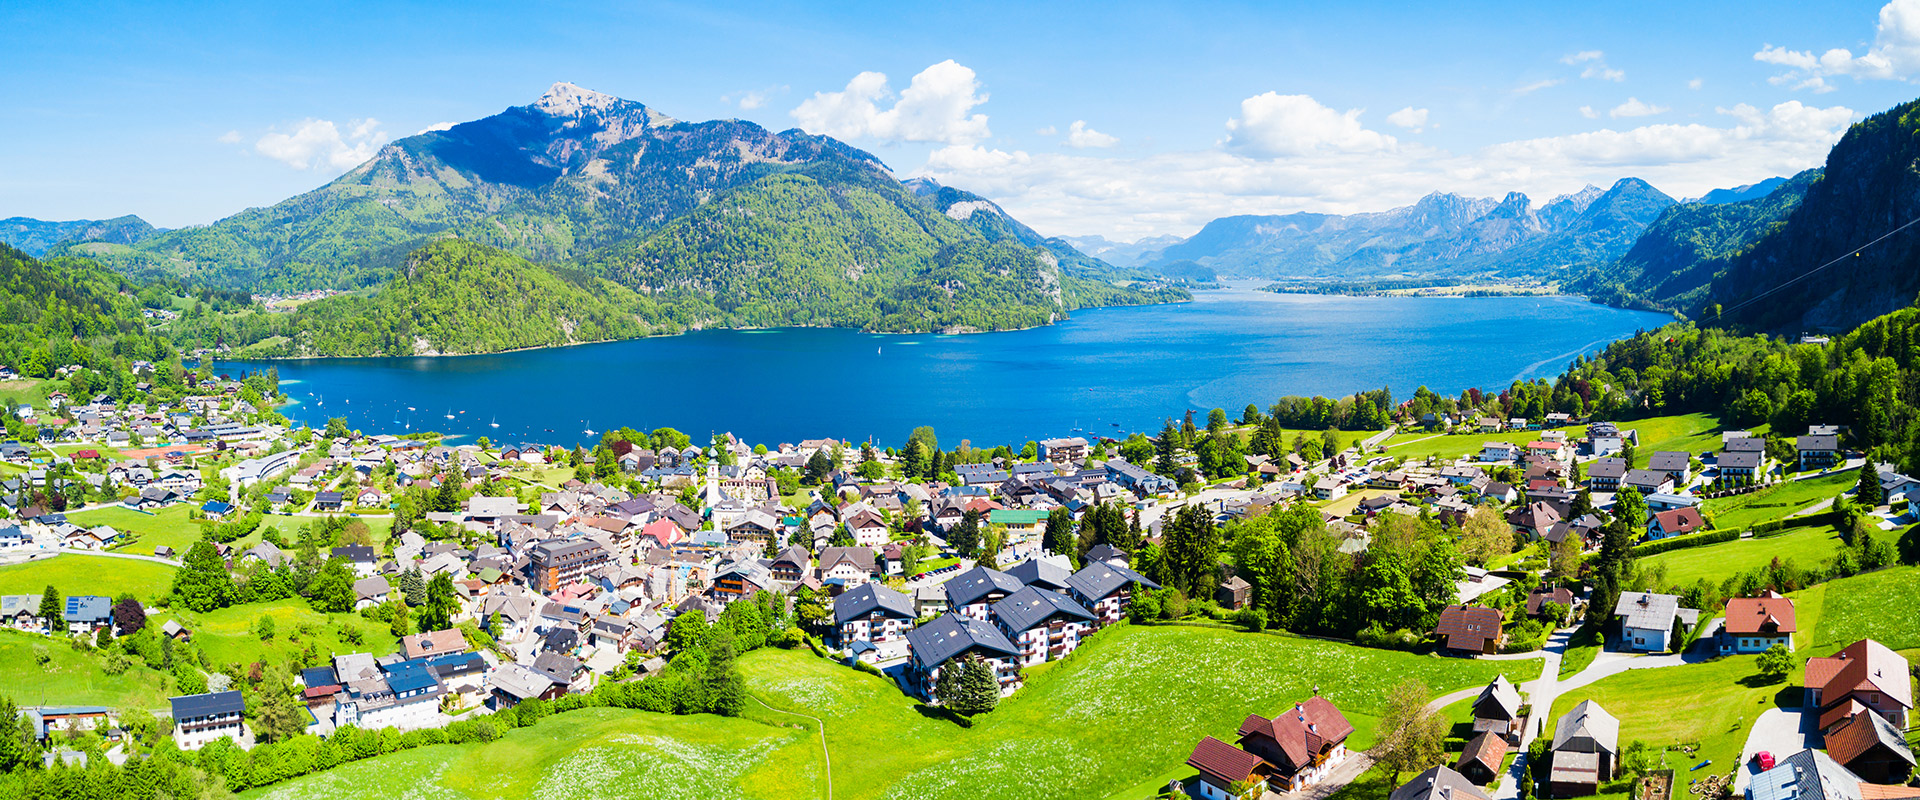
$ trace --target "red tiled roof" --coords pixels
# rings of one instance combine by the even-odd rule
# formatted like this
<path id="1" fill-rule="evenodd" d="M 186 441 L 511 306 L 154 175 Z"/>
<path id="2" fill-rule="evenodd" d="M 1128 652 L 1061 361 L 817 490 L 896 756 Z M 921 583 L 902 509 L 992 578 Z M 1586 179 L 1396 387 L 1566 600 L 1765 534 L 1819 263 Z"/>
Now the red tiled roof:
<path id="1" fill-rule="evenodd" d="M 1196 744 L 1194 751 L 1186 763 L 1223 786 L 1229 786 L 1236 782 L 1245 781 L 1263 764 L 1259 757 L 1211 736 L 1206 736 Z"/>
<path id="2" fill-rule="evenodd" d="M 1821 715 L 1818 722 L 1819 729 L 1824 731 L 1832 728 L 1839 723 L 1856 715 L 1867 711 L 1866 707 L 1855 700 L 1849 699 L 1847 701 L 1836 705 Z"/>
<path id="3" fill-rule="evenodd" d="M 1854 715 L 1850 720 L 1828 731 L 1825 735 L 1825 742 L 1828 753 L 1833 759 L 1843 765 L 1848 765 L 1880 742 L 1872 721 L 1862 716 Z M 1872 713 L 1863 709 L 1863 713 Z"/>
<path id="4" fill-rule="evenodd" d="M 1508 750 L 1508 744 L 1505 738 L 1489 732 L 1483 732 L 1467 742 L 1457 764 L 1463 767 L 1469 762 L 1479 762 L 1492 772 L 1498 775 L 1501 763 Z"/>
<path id="5" fill-rule="evenodd" d="M 1821 703 L 1829 705 L 1836 703 L 1841 696 L 1857 691 L 1870 691 L 1882 693 L 1905 708 L 1913 708 L 1912 687 L 1907 660 L 1875 640 L 1863 639 L 1847 647 L 1829 659 L 1808 659 L 1807 686 L 1821 688 Z"/>
<path id="6" fill-rule="evenodd" d="M 1249 736 L 1258 735 L 1273 739 L 1296 768 L 1309 765 L 1313 755 L 1345 740 L 1355 729 L 1342 713 L 1323 697 L 1315 696 L 1284 711 L 1271 720 L 1257 715 L 1249 715 L 1238 728 L 1243 742 Z"/>
<path id="7" fill-rule="evenodd" d="M 1455 649 L 1482 651 L 1488 641 L 1497 641 L 1501 634 L 1502 613 L 1498 610 L 1486 607 L 1452 605 L 1443 610 L 1435 630 L 1435 635 L 1446 639 L 1446 648 Z"/>
<path id="8" fill-rule="evenodd" d="M 1704 521 L 1698 508 L 1684 507 L 1657 513 L 1654 515 L 1662 530 L 1671 533 L 1685 533 L 1704 527 Z"/>
<path id="9" fill-rule="evenodd" d="M 1763 633 L 1763 627 L 1771 620 L 1777 633 L 1792 633 L 1797 631 L 1795 607 L 1790 599 L 1778 596 L 1773 597 L 1737 598 L 1728 601 L 1725 610 L 1724 630 L 1731 635 L 1751 635 Z"/>

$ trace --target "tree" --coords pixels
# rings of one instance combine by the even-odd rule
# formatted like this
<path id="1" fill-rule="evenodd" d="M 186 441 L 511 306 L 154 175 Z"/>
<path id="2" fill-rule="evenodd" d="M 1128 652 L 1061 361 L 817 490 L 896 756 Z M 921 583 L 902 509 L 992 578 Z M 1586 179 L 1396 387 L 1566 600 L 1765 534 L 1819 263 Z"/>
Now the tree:
<path id="1" fill-rule="evenodd" d="M 1563 583 L 1570 582 L 1578 577 L 1583 556 L 1583 549 L 1578 535 L 1570 532 L 1561 541 L 1550 545 L 1549 558 L 1549 565 L 1556 579 Z"/>
<path id="2" fill-rule="evenodd" d="M 203 539 L 190 547 L 175 575 L 171 591 L 175 601 L 194 611 L 203 613 L 231 605 L 237 594 L 223 559 L 212 543 Z"/>
<path id="3" fill-rule="evenodd" d="M 458 606 L 457 594 L 450 573 L 440 572 L 435 575 L 428 584 L 425 591 L 426 601 L 421 610 L 417 625 L 420 632 L 428 632 L 446 629 L 452 627 L 451 616 Z"/>
<path id="4" fill-rule="evenodd" d="M 708 647 L 708 660 L 703 680 L 709 712 L 725 716 L 738 716 L 746 709 L 747 699 L 744 679 L 736 663 L 735 650 L 730 636 L 723 634 L 716 637 Z"/>
<path id="5" fill-rule="evenodd" d="M 276 627 L 272 615 L 264 614 L 257 617 L 254 627 L 254 635 L 264 642 L 271 640 L 276 633 Z"/>
<path id="6" fill-rule="evenodd" d="M 806 463 L 805 478 L 807 483 L 814 485 L 821 485 L 831 474 L 836 467 L 832 457 L 823 449 L 815 452 Z"/>
<path id="7" fill-rule="evenodd" d="M 398 587 L 400 595 L 409 606 L 419 607 L 426 603 L 426 586 L 425 581 L 418 568 L 414 567 L 403 571 L 398 578 Z"/>
<path id="8" fill-rule="evenodd" d="M 130 636 L 137 633 L 145 627 L 146 617 L 142 604 L 131 595 L 123 595 L 110 610 L 115 623 L 116 633 L 121 636 Z"/>
<path id="9" fill-rule="evenodd" d="M 1165 421 L 1162 432 L 1154 442 L 1155 459 L 1153 469 L 1158 474 L 1172 476 L 1177 466 L 1175 454 L 1180 442 L 1180 434 L 1170 419 Z"/>
<path id="10" fill-rule="evenodd" d="M 1482 505 L 1475 508 L 1467 517 L 1461 533 L 1460 548 L 1464 556 L 1473 563 L 1483 567 L 1495 560 L 1512 553 L 1514 537 L 1511 528 L 1502 514 L 1490 505 Z"/>
<path id="11" fill-rule="evenodd" d="M 1631 487 L 1621 487 L 1615 496 L 1613 511 L 1615 519 L 1621 522 L 1627 530 L 1636 533 L 1645 529 L 1647 521 L 1648 508 L 1643 497 L 1639 491 Z"/>
<path id="12" fill-rule="evenodd" d="M 1856 483 L 1855 502 L 1865 509 L 1872 509 L 1884 503 L 1885 497 L 1879 481 L 1878 471 L 1870 457 L 1858 470 L 1858 479 Z"/>
<path id="13" fill-rule="evenodd" d="M 342 417 L 329 418 L 326 424 L 323 436 L 329 440 L 347 438 L 350 434 L 346 419 Z"/>
<path id="14" fill-rule="evenodd" d="M 977 556 L 977 550 L 981 541 L 980 521 L 982 516 L 977 509 L 969 509 L 964 513 L 961 521 L 947 537 L 948 544 L 961 556 L 971 558 Z"/>
<path id="15" fill-rule="evenodd" d="M 1770 683 L 1778 683 L 1787 679 L 1795 667 L 1793 656 L 1784 645 L 1776 643 L 1761 654 L 1758 659 L 1760 674 Z"/>
<path id="16" fill-rule="evenodd" d="M 1431 695 L 1425 685 L 1414 679 L 1407 679 L 1390 690 L 1387 706 L 1378 723 L 1376 743 L 1369 753 L 1377 763 L 1388 771 L 1389 790 L 1399 787 L 1398 778 L 1404 772 L 1418 772 L 1443 762 L 1445 755 L 1444 743 L 1448 729 L 1447 721 L 1426 708 Z"/>
<path id="17" fill-rule="evenodd" d="M 939 697 L 943 705 L 958 714 L 969 716 L 989 712 L 996 706 L 999 699 L 999 684 L 993 665 L 978 656 L 968 656 L 957 661 L 950 661 L 942 671 L 940 683 L 947 691 Z M 948 673 L 953 673 L 953 677 L 949 680 Z"/>
<path id="18" fill-rule="evenodd" d="M 339 558 L 329 558 L 309 585 L 309 602 L 315 610 L 325 613 L 342 613 L 351 611 L 356 599 L 353 587 L 353 573 Z"/>
<path id="19" fill-rule="evenodd" d="M 1911 565 L 1920 565 L 1920 523 L 1907 528 L 1898 539 L 1898 556 L 1901 563 Z"/>
<path id="20" fill-rule="evenodd" d="M 388 602 L 389 624 L 389 633 L 397 638 L 408 635 L 413 631 L 409 621 L 409 608 L 402 601 L 395 599 Z"/>
<path id="21" fill-rule="evenodd" d="M 1075 544 L 1075 533 L 1072 512 L 1064 507 L 1056 507 L 1049 512 L 1046 522 L 1042 540 L 1045 549 L 1057 555 L 1063 555 L 1077 562 L 1078 553 Z"/>
<path id="22" fill-rule="evenodd" d="M 284 741 L 305 732 L 306 709 L 293 698 L 291 687 L 291 679 L 284 667 L 276 665 L 268 670 L 262 681 L 261 690 L 253 726 L 255 731 L 266 742 Z"/>

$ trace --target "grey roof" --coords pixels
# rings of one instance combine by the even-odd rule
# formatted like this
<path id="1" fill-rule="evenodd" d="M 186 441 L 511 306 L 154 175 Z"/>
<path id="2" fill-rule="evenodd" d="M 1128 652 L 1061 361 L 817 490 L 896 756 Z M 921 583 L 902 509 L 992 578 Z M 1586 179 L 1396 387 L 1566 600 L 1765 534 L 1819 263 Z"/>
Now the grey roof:
<path id="1" fill-rule="evenodd" d="M 1765 446 L 1765 439 L 1758 437 L 1736 437 L 1725 441 L 1724 450 L 1728 452 L 1764 452 Z"/>
<path id="2" fill-rule="evenodd" d="M 1837 435 L 1808 435 L 1796 438 L 1796 448 L 1800 451 L 1832 451 L 1838 449 Z"/>
<path id="3" fill-rule="evenodd" d="M 906 637 L 913 662 L 924 670 L 931 669 L 970 649 L 977 648 L 1002 657 L 1018 657 L 1018 651 L 1001 631 L 985 621 L 949 612 L 937 619 L 908 632 Z"/>
<path id="4" fill-rule="evenodd" d="M 1159 590 L 1160 585 L 1127 567 L 1112 565 L 1102 562 L 1092 562 L 1068 578 L 1069 587 L 1082 596 L 1094 600 L 1102 599 L 1114 593 L 1130 582 L 1147 586 Z"/>
<path id="5" fill-rule="evenodd" d="M 173 718 L 177 720 L 219 714 L 244 712 L 245 704 L 241 691 L 233 690 L 202 694 L 171 697 L 170 704 Z"/>
<path id="6" fill-rule="evenodd" d="M 1761 462 L 1763 453 L 1756 451 L 1728 451 L 1722 453 L 1717 460 L 1718 466 L 1723 468 L 1754 469 L 1758 468 Z"/>
<path id="7" fill-rule="evenodd" d="M 1507 719 L 1517 719 L 1522 700 L 1516 687 L 1503 675 L 1499 675 L 1486 686 L 1475 701 L 1473 707 L 1477 710 L 1490 700 L 1507 713 Z"/>
<path id="8" fill-rule="evenodd" d="M 1675 451 L 1661 451 L 1653 453 L 1649 456 L 1649 469 L 1662 472 L 1687 472 L 1690 467 L 1690 453 Z"/>
<path id="9" fill-rule="evenodd" d="M 1683 616 L 1678 596 L 1645 592 L 1627 592 L 1621 594 L 1614 610 L 1614 616 L 1624 617 L 1623 625 L 1632 628 L 1667 631 L 1672 629 L 1676 617 Z"/>
<path id="10" fill-rule="evenodd" d="M 880 611 L 908 620 L 917 618 L 912 601 L 907 595 L 882 585 L 866 583 L 846 592 L 833 600 L 833 611 L 836 624 L 844 624 L 850 620 Z"/>
<path id="11" fill-rule="evenodd" d="M 1751 800 L 1861 800 L 1860 779 L 1822 751 L 1802 750 L 1776 762 L 1774 767 L 1753 777 L 1748 785 Z"/>
<path id="12" fill-rule="evenodd" d="M 1627 472 L 1622 481 L 1624 484 L 1637 487 L 1657 487 L 1662 484 L 1671 482 L 1672 476 L 1666 472 L 1649 469 L 1632 469 Z"/>
<path id="13" fill-rule="evenodd" d="M 1607 753 L 1618 753 L 1619 721 L 1590 699 L 1576 706 L 1556 722 L 1552 749 L 1558 751 L 1572 738 L 1583 736 L 1592 739 Z"/>
<path id="14" fill-rule="evenodd" d="M 950 605 L 956 607 L 983 601 L 996 590 L 1004 595 L 1009 595 L 1021 589 L 1023 584 L 1020 580 L 1004 572 L 977 566 L 944 583 Z"/>
<path id="15" fill-rule="evenodd" d="M 1588 478 L 1604 478 L 1617 480 L 1623 477 L 1628 470 L 1626 462 L 1623 458 L 1615 457 L 1605 457 L 1599 459 L 1588 468 L 1587 473 Z"/>
<path id="16" fill-rule="evenodd" d="M 1408 780 L 1390 794 L 1389 800 L 1490 800 L 1482 788 L 1475 785 L 1458 772 L 1446 766 L 1435 766 Z"/>
<path id="17" fill-rule="evenodd" d="M 1030 559 L 1007 569 L 1006 573 L 1027 586 L 1033 586 L 1054 591 L 1066 591 L 1067 581 L 1071 573 L 1058 565 L 1038 559 Z"/>
<path id="18" fill-rule="evenodd" d="M 1031 586 L 1027 586 L 994 604 L 991 609 L 992 616 L 1006 630 L 1017 632 L 1028 630 L 1057 616 L 1076 618 L 1085 622 L 1096 622 L 1095 616 L 1078 602 L 1062 594 Z"/>

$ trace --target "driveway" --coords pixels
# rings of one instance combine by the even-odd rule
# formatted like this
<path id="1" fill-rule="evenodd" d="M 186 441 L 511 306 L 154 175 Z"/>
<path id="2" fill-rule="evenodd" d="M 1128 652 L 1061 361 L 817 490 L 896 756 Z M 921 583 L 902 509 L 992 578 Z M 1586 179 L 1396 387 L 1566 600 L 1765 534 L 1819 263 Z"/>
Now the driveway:
<path id="1" fill-rule="evenodd" d="M 1269 792 L 1264 793 L 1263 800 L 1322 800 L 1344 788 L 1373 765 L 1373 760 L 1364 753 L 1355 752 L 1331 771 L 1325 780 L 1293 793 L 1284 794 Z"/>
<path id="2" fill-rule="evenodd" d="M 1801 710 L 1788 710 L 1773 708 L 1765 711 L 1754 723 L 1742 751 L 1741 763 L 1735 773 L 1734 791 L 1737 796 L 1743 794 L 1752 777 L 1762 771 L 1753 758 L 1758 752 L 1767 751 L 1779 759 L 1804 749 L 1821 747 L 1820 737 L 1813 729 L 1818 720 Z"/>

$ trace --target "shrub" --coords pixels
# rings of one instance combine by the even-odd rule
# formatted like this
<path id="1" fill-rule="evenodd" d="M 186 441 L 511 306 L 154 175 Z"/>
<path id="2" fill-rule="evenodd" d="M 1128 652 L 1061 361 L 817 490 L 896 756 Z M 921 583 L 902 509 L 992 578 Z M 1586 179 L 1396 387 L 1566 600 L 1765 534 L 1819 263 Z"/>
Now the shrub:
<path id="1" fill-rule="evenodd" d="M 1259 632 L 1265 629 L 1268 621 L 1266 613 L 1262 610 L 1253 608 L 1243 608 L 1231 613 L 1232 621 L 1252 632 Z"/>

